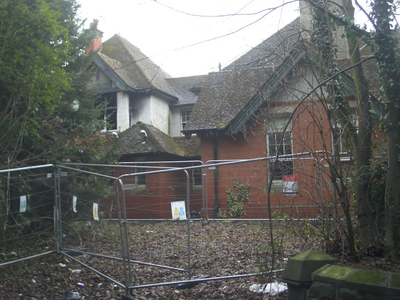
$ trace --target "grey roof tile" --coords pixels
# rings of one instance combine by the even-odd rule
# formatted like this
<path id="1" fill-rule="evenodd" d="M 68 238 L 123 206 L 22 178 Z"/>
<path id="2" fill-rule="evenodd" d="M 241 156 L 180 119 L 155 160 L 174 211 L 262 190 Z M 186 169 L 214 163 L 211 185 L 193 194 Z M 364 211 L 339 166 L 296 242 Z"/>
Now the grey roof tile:
<path id="1" fill-rule="evenodd" d="M 174 91 L 179 100 L 173 106 L 178 106 L 196 103 L 198 96 L 198 90 L 202 88 L 205 79 L 207 75 L 200 75 L 196 76 L 185 77 L 175 78 L 167 78 L 166 80 Z"/>
<path id="2" fill-rule="evenodd" d="M 229 124 L 230 120 L 236 116 L 253 95 L 258 92 L 271 73 L 272 69 L 254 68 L 241 68 L 237 67 L 232 71 L 224 71 L 216 73 L 210 73 L 207 77 L 203 87 L 199 95 L 199 100 L 195 105 L 184 131 L 215 129 L 223 129 Z"/>
<path id="3" fill-rule="evenodd" d="M 235 66 L 260 67 L 276 67 L 280 65 L 285 57 L 289 54 L 295 44 L 301 40 L 300 23 L 300 18 L 296 18 L 296 19 L 259 44 L 223 69 L 226 70 L 232 70 Z"/>
<path id="4" fill-rule="evenodd" d="M 211 73 L 207 76 L 197 102 L 194 107 L 184 131 L 189 132 L 193 132 L 211 129 L 225 129 L 244 107 L 250 99 L 257 94 L 262 86 L 289 54 L 292 50 L 294 46 L 301 38 L 300 26 L 298 18 L 261 43 L 228 66 L 221 72 Z"/>
<path id="5" fill-rule="evenodd" d="M 139 122 L 120 134 L 119 143 L 118 154 L 124 155 L 135 154 L 146 154 L 163 153 L 175 155 L 182 157 L 191 157 L 200 156 L 200 143 L 199 139 L 195 137 L 193 140 L 181 141 L 182 139 L 172 138 L 151 125 L 146 124 Z M 145 130 L 147 137 L 146 141 L 141 131 Z"/>
<path id="6" fill-rule="evenodd" d="M 126 85 L 134 89 L 155 88 L 171 95 L 175 96 L 175 92 L 164 79 L 171 77 L 162 68 L 158 66 L 149 58 L 143 54 L 140 50 L 125 39 L 118 35 L 114 35 L 114 36 L 105 42 L 104 42 L 99 54 L 99 55 L 120 78 L 124 81 Z"/>

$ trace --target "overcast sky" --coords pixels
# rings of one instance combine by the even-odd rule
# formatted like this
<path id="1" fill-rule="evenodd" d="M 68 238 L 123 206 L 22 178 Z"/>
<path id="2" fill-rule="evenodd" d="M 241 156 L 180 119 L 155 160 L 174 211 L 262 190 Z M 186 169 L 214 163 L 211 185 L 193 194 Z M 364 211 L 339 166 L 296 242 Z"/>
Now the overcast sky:
<path id="1" fill-rule="evenodd" d="M 298 1 L 278 8 L 272 12 L 267 9 L 279 6 L 283 3 L 294 2 L 289 0 L 276 0 L 272 1 L 258 0 L 156 0 L 78 0 L 81 4 L 81 18 L 87 18 L 86 29 L 94 18 L 100 19 L 98 29 L 104 32 L 103 41 L 107 40 L 115 34 L 119 34 L 136 46 L 146 55 L 173 77 L 177 77 L 206 74 L 213 71 L 218 71 L 219 62 L 224 67 L 281 28 L 299 16 Z"/>

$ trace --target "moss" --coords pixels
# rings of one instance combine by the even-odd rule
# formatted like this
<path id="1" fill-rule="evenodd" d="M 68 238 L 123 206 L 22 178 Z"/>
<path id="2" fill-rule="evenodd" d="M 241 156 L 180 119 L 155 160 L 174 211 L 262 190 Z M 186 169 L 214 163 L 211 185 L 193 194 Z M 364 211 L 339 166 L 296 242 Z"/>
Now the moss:
<path id="1" fill-rule="evenodd" d="M 318 277 L 327 277 L 332 278 L 338 280 L 344 280 L 348 275 L 354 271 L 355 270 L 350 268 L 338 266 L 331 266 L 326 269 L 322 271 L 317 274 Z"/>
<path id="2" fill-rule="evenodd" d="M 225 128 L 230 124 L 230 120 L 229 120 L 225 122 L 216 126 L 216 127 L 221 129 Z"/>
<path id="3" fill-rule="evenodd" d="M 400 288 L 400 273 L 392 273 L 391 276 L 391 278 L 389 286 L 395 288 Z"/>
<path id="4" fill-rule="evenodd" d="M 108 56 L 116 50 L 118 50 L 116 49 L 118 48 L 113 45 L 107 45 L 107 44 L 103 46 L 103 50 L 102 53 Z"/>
<path id="5" fill-rule="evenodd" d="M 386 277 L 387 277 L 386 273 L 376 271 L 358 270 L 352 274 L 348 277 L 347 282 L 353 282 L 360 283 L 377 285 L 381 285 L 386 283 Z"/>

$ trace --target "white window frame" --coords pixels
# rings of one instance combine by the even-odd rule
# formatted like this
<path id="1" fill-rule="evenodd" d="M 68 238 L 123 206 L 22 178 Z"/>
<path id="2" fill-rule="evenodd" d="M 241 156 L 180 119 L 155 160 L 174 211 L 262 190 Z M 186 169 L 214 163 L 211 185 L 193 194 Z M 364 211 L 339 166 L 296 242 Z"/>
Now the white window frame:
<path id="1" fill-rule="evenodd" d="M 117 130 L 118 126 L 117 121 L 118 121 L 117 116 L 117 98 L 115 94 L 115 106 L 109 106 L 109 102 L 108 102 L 110 98 L 106 95 L 104 97 L 105 104 L 104 102 L 103 114 L 103 118 L 104 122 L 107 122 L 107 118 L 114 113 L 115 113 L 115 126 L 113 127 L 107 127 L 108 124 L 108 126 L 112 125 L 110 124 L 105 123 L 104 131 L 110 131 Z M 114 99 L 111 100 L 114 101 Z"/>
<path id="2" fill-rule="evenodd" d="M 346 145 L 347 141 L 345 139 L 343 135 L 343 129 L 340 123 L 341 122 L 336 122 L 336 124 L 334 124 L 334 128 L 332 128 L 331 134 L 337 133 L 338 138 L 336 142 L 338 143 L 339 149 L 339 154 L 347 154 L 349 153 L 349 149 L 347 149 Z M 358 133 L 358 117 L 356 112 L 353 112 L 351 116 L 351 120 L 352 124 L 356 127 Z M 333 136 L 332 139 L 332 146 L 336 146 L 333 143 Z"/>
<path id="3" fill-rule="evenodd" d="M 189 119 L 190 115 L 192 111 L 192 109 L 184 109 L 186 110 L 181 110 L 180 116 L 181 122 L 181 131 L 183 130 L 187 123 Z"/>
<path id="4" fill-rule="evenodd" d="M 283 117 L 277 117 L 268 122 L 266 134 L 267 152 L 267 156 L 276 156 L 278 150 L 277 148 L 279 145 L 282 137 L 277 137 L 277 135 L 281 135 L 283 132 L 283 127 L 287 124 L 288 119 Z M 293 154 L 293 141 L 291 131 L 292 131 L 291 122 L 286 130 L 285 135 L 280 153 L 282 155 Z M 281 179 L 273 179 L 272 182 L 275 185 L 283 188 L 283 175 L 294 175 L 294 163 L 292 159 L 288 160 L 283 159 L 277 162 L 283 164 L 287 163 L 291 164 L 291 174 L 287 174 L 283 173 Z M 269 161 L 268 166 L 268 177 L 272 176 L 272 161 Z M 275 144 L 273 144 L 275 149 L 271 151 L 270 137 L 273 135 L 274 136 Z M 291 141 L 288 144 L 287 141 Z"/>
<path id="5" fill-rule="evenodd" d="M 146 188 L 146 175 L 137 175 L 139 176 L 134 176 L 135 182 L 135 189 L 141 188 L 140 189 Z M 144 168 L 144 164 L 137 163 L 135 167 L 135 168 L 134 172 L 137 173 L 146 172 L 146 169 Z"/>

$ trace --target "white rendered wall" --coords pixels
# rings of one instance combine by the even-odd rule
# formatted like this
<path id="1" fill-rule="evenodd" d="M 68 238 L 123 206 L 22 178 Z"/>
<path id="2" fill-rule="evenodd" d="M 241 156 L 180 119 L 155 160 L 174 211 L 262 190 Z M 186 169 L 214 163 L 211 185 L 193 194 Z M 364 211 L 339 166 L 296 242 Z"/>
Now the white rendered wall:
<path id="1" fill-rule="evenodd" d="M 170 136 L 174 137 L 178 137 L 181 136 L 181 109 L 179 108 L 175 108 L 170 110 Z"/>
<path id="2" fill-rule="evenodd" d="M 167 101 L 159 98 L 153 95 L 152 97 L 151 95 L 151 121 L 152 121 L 151 125 L 152 125 L 166 134 L 169 134 L 169 106 Z"/>
<path id="3" fill-rule="evenodd" d="M 117 127 L 118 131 L 122 132 L 129 128 L 129 101 L 129 97 L 128 93 L 124 92 L 118 92 L 117 95 Z"/>
<path id="4" fill-rule="evenodd" d="M 151 114 L 151 106 L 150 104 L 151 100 L 151 96 L 147 96 L 139 99 L 135 99 L 132 105 L 134 117 L 132 121 L 132 125 L 137 123 L 139 121 L 148 124 L 152 125 Z"/>

